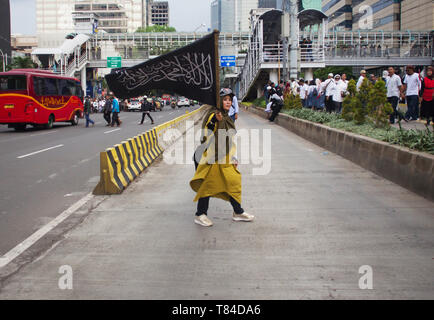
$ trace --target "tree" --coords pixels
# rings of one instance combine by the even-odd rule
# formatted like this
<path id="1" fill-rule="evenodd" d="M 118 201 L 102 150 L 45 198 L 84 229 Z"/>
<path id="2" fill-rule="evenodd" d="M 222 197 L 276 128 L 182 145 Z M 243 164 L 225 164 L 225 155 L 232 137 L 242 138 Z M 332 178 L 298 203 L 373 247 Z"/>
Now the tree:
<path id="1" fill-rule="evenodd" d="M 350 121 L 354 120 L 355 112 L 356 109 L 360 108 L 360 102 L 356 96 L 357 92 L 355 79 L 354 81 L 353 79 L 349 81 L 347 91 L 350 93 L 344 98 L 343 103 L 342 116 L 346 121 Z"/>
<path id="2" fill-rule="evenodd" d="M 373 120 L 375 122 L 375 126 L 383 128 L 390 126 L 389 120 L 389 116 L 393 111 L 390 103 L 388 103 L 387 96 L 387 92 L 384 81 L 378 80 L 371 88 L 369 92 L 369 96 L 367 104 L 369 115 Z"/>
<path id="3" fill-rule="evenodd" d="M 14 57 L 11 64 L 7 66 L 7 67 L 8 70 L 15 69 L 38 68 L 37 64 L 32 61 L 31 58 L 27 57 Z"/>
<path id="4" fill-rule="evenodd" d="M 347 79 L 349 79 L 353 78 L 353 74 L 352 69 L 351 67 L 325 67 L 327 68 L 319 69 L 315 70 L 314 74 L 314 78 L 325 79 L 327 79 L 329 73 L 338 74 L 343 75 L 341 74 L 345 74 L 347 75 Z"/>
<path id="5" fill-rule="evenodd" d="M 354 119 L 356 123 L 360 125 L 365 123 L 366 119 L 367 111 L 367 107 L 369 98 L 369 94 L 372 87 L 372 83 L 366 78 L 365 78 L 362 83 L 356 95 L 356 97 L 359 101 L 355 110 Z"/>
<path id="6" fill-rule="evenodd" d="M 137 33 L 152 32 L 162 32 L 160 33 L 167 32 L 176 32 L 176 28 L 165 25 L 162 26 L 158 25 L 151 25 L 153 26 L 148 26 L 144 28 L 143 27 L 139 27 L 136 31 Z"/>

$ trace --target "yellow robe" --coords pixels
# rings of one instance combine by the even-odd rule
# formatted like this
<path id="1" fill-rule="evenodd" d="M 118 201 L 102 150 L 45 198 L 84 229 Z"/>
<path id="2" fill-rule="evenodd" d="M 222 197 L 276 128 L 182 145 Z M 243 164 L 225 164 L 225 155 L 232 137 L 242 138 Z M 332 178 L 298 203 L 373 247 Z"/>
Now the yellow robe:
<path id="1" fill-rule="evenodd" d="M 234 142 L 230 151 L 226 156 L 224 163 L 211 163 L 214 161 L 208 161 L 208 158 L 214 160 L 214 147 L 204 152 L 194 176 L 190 182 L 190 186 L 197 194 L 193 201 L 197 201 L 201 198 L 208 197 L 214 197 L 229 201 L 231 197 L 241 204 L 241 174 L 231 161 L 232 157 L 236 152 L 236 147 Z M 207 123 L 210 121 L 213 115 L 211 115 Z"/>

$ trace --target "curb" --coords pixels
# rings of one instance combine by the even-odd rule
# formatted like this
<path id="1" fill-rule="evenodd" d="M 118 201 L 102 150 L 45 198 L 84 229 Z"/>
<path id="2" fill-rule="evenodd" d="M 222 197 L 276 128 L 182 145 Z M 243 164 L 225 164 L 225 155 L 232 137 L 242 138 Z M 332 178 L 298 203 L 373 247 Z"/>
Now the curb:
<path id="1" fill-rule="evenodd" d="M 340 156 L 350 161 L 427 199 L 434 201 L 434 156 L 423 152 L 412 151 L 406 148 L 389 144 L 382 141 L 333 128 L 280 113 L 275 121 L 276 124 L 285 128 L 303 138 Z M 266 119 L 268 114 L 262 109 L 255 106 L 249 106 L 245 110 L 260 116 Z"/>

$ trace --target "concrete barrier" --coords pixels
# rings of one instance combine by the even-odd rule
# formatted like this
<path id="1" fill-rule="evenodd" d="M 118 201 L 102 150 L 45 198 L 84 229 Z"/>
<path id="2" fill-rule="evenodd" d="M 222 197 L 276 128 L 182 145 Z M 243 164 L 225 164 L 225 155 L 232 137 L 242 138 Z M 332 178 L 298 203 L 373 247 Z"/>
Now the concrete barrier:
<path id="1" fill-rule="evenodd" d="M 434 156 L 427 153 L 413 151 L 407 148 L 389 144 L 375 139 L 332 128 L 305 120 L 292 117 L 282 113 L 276 118 L 275 123 L 293 132 L 301 137 L 337 154 L 383 177 L 428 199 L 434 201 Z M 268 115 L 264 109 L 250 105 L 246 110 L 267 119 Z"/>
<path id="2" fill-rule="evenodd" d="M 100 180 L 93 192 L 94 195 L 101 195 L 120 194 L 133 181 L 163 153 L 164 149 L 173 143 L 173 141 L 167 141 L 163 140 L 164 133 L 169 129 L 178 129 L 183 134 L 186 129 L 186 123 L 189 119 L 193 125 L 198 121 L 207 110 L 206 105 L 192 112 L 188 112 L 184 115 L 156 127 L 150 130 L 125 141 L 100 153 Z"/>

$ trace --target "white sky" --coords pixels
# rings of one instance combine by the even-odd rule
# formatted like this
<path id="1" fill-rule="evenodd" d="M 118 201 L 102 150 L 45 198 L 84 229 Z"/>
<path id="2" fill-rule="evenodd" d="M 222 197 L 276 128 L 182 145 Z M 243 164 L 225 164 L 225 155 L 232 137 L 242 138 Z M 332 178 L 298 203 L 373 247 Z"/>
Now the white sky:
<path id="1" fill-rule="evenodd" d="M 210 6 L 211 0 L 169 0 L 169 10 L 170 14 L 169 18 L 171 26 L 175 27 L 179 31 L 193 31 L 203 23 L 205 23 L 207 27 L 202 27 L 197 31 L 206 31 L 210 26 Z M 10 0 L 11 12 L 11 30 L 12 34 L 17 34 L 36 35 L 36 0 Z"/>

